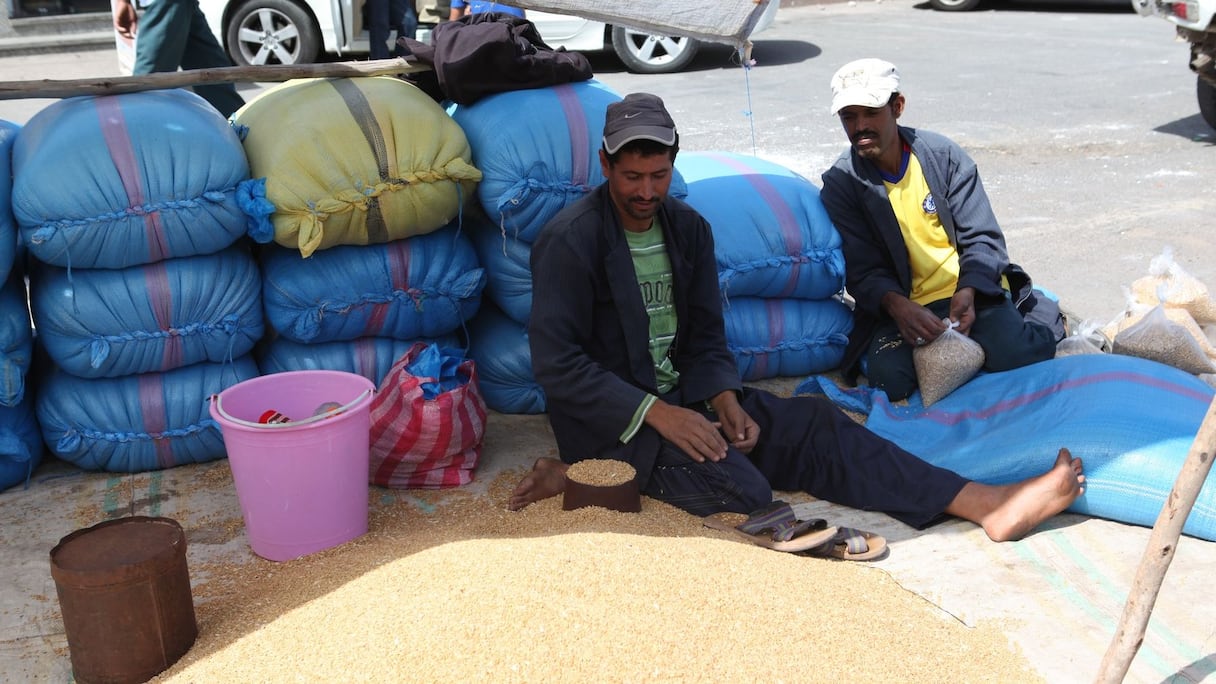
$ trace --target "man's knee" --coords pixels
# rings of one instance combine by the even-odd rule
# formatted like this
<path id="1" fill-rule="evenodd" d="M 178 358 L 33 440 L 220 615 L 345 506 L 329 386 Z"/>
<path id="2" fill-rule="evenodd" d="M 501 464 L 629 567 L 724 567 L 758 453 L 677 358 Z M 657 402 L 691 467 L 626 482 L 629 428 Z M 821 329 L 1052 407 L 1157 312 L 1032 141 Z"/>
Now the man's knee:
<path id="1" fill-rule="evenodd" d="M 875 363 L 871 357 L 867 372 L 867 378 L 871 387 L 882 390 L 886 393 L 889 400 L 894 401 L 905 399 L 915 391 L 918 385 L 914 367 L 910 364 L 884 363 Z"/>
<path id="2" fill-rule="evenodd" d="M 986 344 L 984 370 L 995 372 L 1011 370 L 1054 358 L 1056 347 L 1052 332 L 1045 327 L 1034 324 L 1026 324 L 1025 334 L 998 344 Z"/>

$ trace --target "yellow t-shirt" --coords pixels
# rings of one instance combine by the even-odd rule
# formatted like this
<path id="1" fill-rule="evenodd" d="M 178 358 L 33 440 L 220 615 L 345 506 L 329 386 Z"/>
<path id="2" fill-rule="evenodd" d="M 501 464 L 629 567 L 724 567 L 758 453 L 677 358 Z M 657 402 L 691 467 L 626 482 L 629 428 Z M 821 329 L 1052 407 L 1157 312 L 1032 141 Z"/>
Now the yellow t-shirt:
<path id="1" fill-rule="evenodd" d="M 952 297 L 956 290 L 960 271 L 958 253 L 950 241 L 937 213 L 935 202 L 916 156 L 909 152 L 905 170 L 901 178 L 893 181 L 884 175 L 884 182 L 890 202 L 899 223 L 909 256 L 912 278 L 911 300 L 922 305 L 935 301 Z"/>

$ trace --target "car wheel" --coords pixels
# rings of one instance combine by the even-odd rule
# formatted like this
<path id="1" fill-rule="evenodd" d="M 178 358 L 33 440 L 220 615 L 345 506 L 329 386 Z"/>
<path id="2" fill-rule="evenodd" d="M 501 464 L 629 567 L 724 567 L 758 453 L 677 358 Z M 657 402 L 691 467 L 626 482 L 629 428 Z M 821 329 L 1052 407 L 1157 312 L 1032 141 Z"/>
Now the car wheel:
<path id="1" fill-rule="evenodd" d="M 641 74 L 668 73 L 680 71 L 691 62 L 700 47 L 698 41 L 692 38 L 680 36 L 660 36 L 622 27 L 612 27 L 612 45 L 615 52 L 629 71 Z"/>
<path id="2" fill-rule="evenodd" d="M 1216 84 L 1206 81 L 1202 78 L 1197 78 L 1197 96 L 1200 113 L 1205 122 L 1211 127 L 1216 129 Z"/>
<path id="3" fill-rule="evenodd" d="M 240 66 L 253 65 L 309 63 L 315 61 L 320 47 L 319 30 L 314 19 L 308 12 L 289 0 L 251 0 L 240 7 L 233 13 L 226 32 L 228 51 L 233 61 Z"/>
<path id="4" fill-rule="evenodd" d="M 930 0 L 929 3 L 932 8 L 941 11 L 970 11 L 978 8 L 982 0 Z"/>

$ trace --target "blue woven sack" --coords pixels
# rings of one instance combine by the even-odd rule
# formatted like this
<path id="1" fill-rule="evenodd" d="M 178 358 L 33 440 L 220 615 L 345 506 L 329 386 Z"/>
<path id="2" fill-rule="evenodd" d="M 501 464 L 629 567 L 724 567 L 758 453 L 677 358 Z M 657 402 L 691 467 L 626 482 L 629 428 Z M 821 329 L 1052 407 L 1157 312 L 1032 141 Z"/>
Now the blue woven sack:
<path id="1" fill-rule="evenodd" d="M 24 278 L 19 274 L 13 274 L 0 290 L 0 406 L 12 407 L 20 403 L 25 395 L 25 378 L 30 366 L 33 352 L 33 333 L 31 325 Z"/>
<path id="2" fill-rule="evenodd" d="M 1153 526 L 1174 484 L 1215 391 L 1193 375 L 1160 363 L 1123 355 L 1089 354 L 1063 357 L 1006 372 L 982 374 L 925 410 L 916 392 L 903 407 L 890 404 L 884 393 L 863 388 L 842 390 L 826 377 L 811 378 L 797 387 L 795 393 L 824 393 L 840 407 L 868 414 L 867 428 L 923 459 L 977 481 L 1000 485 L 1043 473 L 1052 465 L 1061 446 L 1082 459 L 1086 477 L 1085 492 L 1068 511 L 1144 526 Z M 1216 485 L 1209 478 L 1184 525 L 1185 534 L 1216 541 Z"/>
<path id="3" fill-rule="evenodd" d="M 397 359 L 404 355 L 416 342 L 435 343 L 442 347 L 460 347 L 459 337 L 453 334 L 434 339 L 414 340 L 400 340 L 384 337 L 364 337 L 351 340 L 309 344 L 300 343 L 279 337 L 259 348 L 256 353 L 259 367 L 263 375 L 298 370 L 336 370 L 354 373 L 366 377 L 378 386 Z"/>
<path id="4" fill-rule="evenodd" d="M 41 461 L 43 452 L 43 440 L 35 417 L 32 400 L 24 400 L 12 406 L 0 407 L 0 491 L 22 483 L 28 483 L 30 477 Z"/>
<path id="5" fill-rule="evenodd" d="M 623 98 L 604 84 L 593 80 L 541 88 L 510 91 L 487 96 L 470 105 L 453 105 L 449 113 L 465 132 L 472 150 L 474 164 L 484 175 L 477 189 L 478 199 L 487 216 L 512 236 L 533 243 L 544 224 L 566 206 L 604 182 L 598 156 L 602 143 L 604 121 L 608 105 Z M 688 191 L 677 171 L 669 194 L 682 199 Z"/>
<path id="6" fill-rule="evenodd" d="M 832 369 L 840 365 L 853 323 L 852 312 L 837 300 L 767 299 L 735 296 L 723 311 L 728 349 L 734 354 L 742 380 L 799 376 Z"/>
<path id="7" fill-rule="evenodd" d="M 298 252 L 271 245 L 262 252 L 263 292 L 267 323 L 283 337 L 300 343 L 315 343 L 355 339 L 370 336 L 404 339 L 433 338 L 454 332 L 477 311 L 486 279 L 470 241 L 451 224 L 440 231 L 376 245 L 332 247 L 303 259 Z"/>
<path id="8" fill-rule="evenodd" d="M 11 197 L 12 189 L 12 149 L 21 127 L 11 122 L 0 120 L 0 283 L 5 281 L 13 266 L 17 250 L 17 227 L 12 211 Z"/>
<path id="9" fill-rule="evenodd" d="M 701 213 L 712 226 L 721 289 L 725 298 L 744 296 L 823 299 L 840 292 L 844 286 L 844 261 L 840 238 L 820 199 L 818 188 L 800 175 L 779 165 L 752 156 L 723 152 L 680 152 L 675 163 L 688 186 L 687 202 Z"/>
<path id="10" fill-rule="evenodd" d="M 264 332 L 260 292 L 261 282 L 255 260 L 242 243 L 215 254 L 170 259 L 151 264 L 120 269 L 64 269 L 43 264 L 31 274 L 31 306 L 41 342 L 53 360 L 66 372 L 85 378 L 113 377 L 168 370 L 205 361 L 219 362 L 246 354 Z"/>
<path id="11" fill-rule="evenodd" d="M 219 459 L 226 456 L 220 428 L 209 415 L 208 398 L 239 382 L 259 376 L 252 357 L 245 356 L 228 363 L 202 363 L 166 372 L 97 379 L 78 378 L 54 369 L 41 386 L 37 402 L 37 415 L 46 446 L 57 456 L 86 470 L 116 472 L 142 472 Z"/>
<path id="12" fill-rule="evenodd" d="M 475 361 L 478 371 L 480 388 L 487 405 L 493 410 L 506 414 L 538 414 L 546 411 L 545 393 L 533 376 L 526 326 L 509 318 L 492 305 L 485 305 L 469 325 L 469 346 L 468 357 Z"/>
<path id="13" fill-rule="evenodd" d="M 256 192 L 241 142 L 227 121 L 202 98 L 182 88 L 98 97 L 76 97 L 55 102 L 36 114 L 21 130 L 13 147 L 12 205 L 24 242 L 39 261 L 74 268 L 122 268 L 161 260 L 216 252 L 233 243 L 248 230 L 247 217 L 237 197 Z M 255 202 L 247 205 L 253 213 L 268 213 L 273 207 Z"/>
<path id="14" fill-rule="evenodd" d="M 466 227 L 476 249 L 480 262 L 485 270 L 487 278 L 485 293 L 509 318 L 524 325 L 529 321 L 532 298 L 532 287 L 530 262 L 531 244 L 514 237 L 489 222 L 477 211 L 472 218 L 466 214 Z"/>

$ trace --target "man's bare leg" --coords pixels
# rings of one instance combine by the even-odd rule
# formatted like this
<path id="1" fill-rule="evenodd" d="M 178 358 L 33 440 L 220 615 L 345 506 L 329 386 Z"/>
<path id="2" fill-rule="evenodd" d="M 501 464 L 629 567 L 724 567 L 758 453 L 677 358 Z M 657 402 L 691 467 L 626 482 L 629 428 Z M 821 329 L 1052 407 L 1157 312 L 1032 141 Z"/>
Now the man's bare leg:
<path id="1" fill-rule="evenodd" d="M 982 526 L 991 540 L 999 542 L 1020 539 L 1044 521 L 1064 510 L 1083 493 L 1085 480 L 1081 459 L 1072 457 L 1067 449 L 1061 449 L 1053 467 L 1042 475 L 1011 484 L 997 486 L 971 482 L 964 487 L 946 509 L 946 513 L 972 521 Z"/>
<path id="2" fill-rule="evenodd" d="M 520 482 L 513 491 L 508 503 L 509 510 L 519 510 L 530 504 L 556 495 L 564 491 L 565 481 L 565 473 L 569 466 L 560 460 L 548 457 L 540 457 L 534 464 L 533 468 Z"/>

